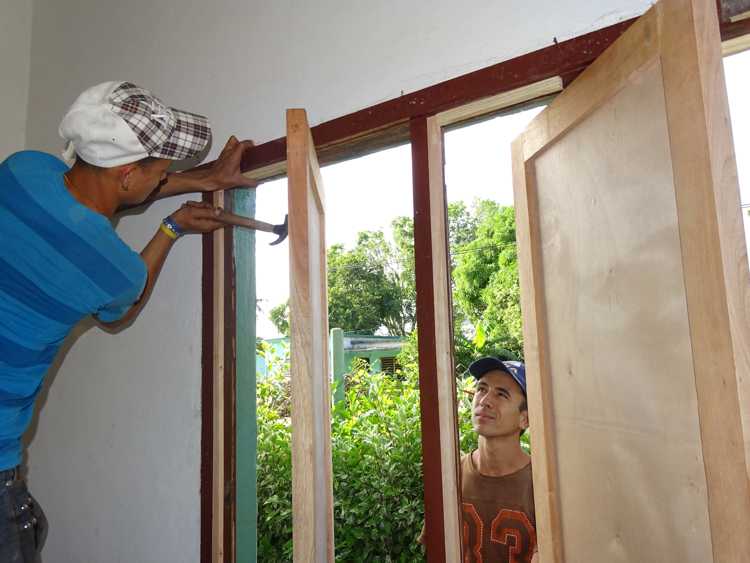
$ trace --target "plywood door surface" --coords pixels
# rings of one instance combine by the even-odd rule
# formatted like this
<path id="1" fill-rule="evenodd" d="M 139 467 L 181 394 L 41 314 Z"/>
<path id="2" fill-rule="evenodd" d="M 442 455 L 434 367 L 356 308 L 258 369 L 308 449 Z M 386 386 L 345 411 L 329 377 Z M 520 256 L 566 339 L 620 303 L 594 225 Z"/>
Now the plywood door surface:
<path id="1" fill-rule="evenodd" d="M 542 563 L 635 562 L 750 562 L 750 506 L 737 381 L 748 374 L 747 279 L 747 256 L 741 249 L 740 208 L 730 204 L 738 195 L 721 67 L 719 30 L 714 5 L 696 0 L 665 0 L 654 7 L 537 118 L 514 144 L 514 173 L 538 531 Z"/>
<path id="2" fill-rule="evenodd" d="M 293 547 L 295 563 L 333 562 L 333 514 L 330 404 L 331 400 L 329 370 L 324 198 L 323 188 L 314 146 L 304 110 L 291 108 L 287 113 L 287 146 L 290 260 L 290 318 L 292 425 Z"/>

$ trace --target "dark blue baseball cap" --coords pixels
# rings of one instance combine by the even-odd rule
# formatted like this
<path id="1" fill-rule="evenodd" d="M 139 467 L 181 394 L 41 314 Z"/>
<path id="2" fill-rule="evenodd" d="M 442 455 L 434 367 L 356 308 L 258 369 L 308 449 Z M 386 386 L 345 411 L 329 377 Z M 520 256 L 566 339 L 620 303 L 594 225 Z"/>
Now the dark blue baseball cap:
<path id="1" fill-rule="evenodd" d="M 503 361 L 495 357 L 488 356 L 479 359 L 471 363 L 468 370 L 477 380 L 490 371 L 497 370 L 507 373 L 514 379 L 521 388 L 525 398 L 526 396 L 526 385 L 525 366 L 522 362 L 514 361 Z"/>

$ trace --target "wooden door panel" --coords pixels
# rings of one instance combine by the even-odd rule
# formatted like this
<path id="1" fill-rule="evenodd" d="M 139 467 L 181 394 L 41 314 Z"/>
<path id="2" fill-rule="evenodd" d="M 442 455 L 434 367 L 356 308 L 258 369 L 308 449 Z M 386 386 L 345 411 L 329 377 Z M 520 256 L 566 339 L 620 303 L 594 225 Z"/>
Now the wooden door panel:
<path id="1" fill-rule="evenodd" d="M 737 384 L 747 373 L 747 313 L 741 314 L 748 290 L 737 278 L 738 262 L 747 270 L 747 257 L 738 252 L 740 209 L 728 203 L 738 192 L 728 121 L 720 54 L 719 27 L 710 3 L 689 0 L 663 0 L 640 19 L 536 119 L 514 144 L 515 187 L 538 530 L 542 562 L 750 561 L 750 505 Z"/>
<path id="2" fill-rule="evenodd" d="M 595 538 L 617 538 L 631 548 L 607 554 L 607 561 L 649 561 L 653 554 L 672 552 L 676 560 L 697 563 L 711 560 L 705 469 L 702 462 L 698 415 L 675 202 L 672 190 L 659 188 L 673 185 L 660 67 L 656 62 L 630 79 L 629 84 L 546 150 L 533 163 L 538 188 L 542 268 L 544 272 L 549 356 L 557 447 L 560 452 L 558 473 L 567 560 L 594 561 L 603 546 Z M 638 514 L 644 530 L 620 526 L 617 518 L 602 518 L 602 514 Z M 696 541 L 675 543 L 675 534 L 681 537 L 690 529 Z M 670 503 L 650 506 L 643 498 L 670 499 Z M 672 471 L 652 472 L 668 461 Z"/>

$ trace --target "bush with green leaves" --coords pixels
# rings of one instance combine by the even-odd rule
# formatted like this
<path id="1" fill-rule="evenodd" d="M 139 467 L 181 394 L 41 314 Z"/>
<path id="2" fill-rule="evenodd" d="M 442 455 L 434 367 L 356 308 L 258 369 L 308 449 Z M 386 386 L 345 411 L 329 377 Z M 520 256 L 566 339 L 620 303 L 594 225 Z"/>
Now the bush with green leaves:
<path id="1" fill-rule="evenodd" d="M 347 379 L 346 400 L 334 405 L 332 413 L 332 443 L 336 561 L 377 561 L 410 562 L 424 560 L 422 548 L 416 541 L 423 523 L 423 496 L 419 399 L 416 371 L 398 372 L 395 376 L 368 373 L 364 365 L 355 365 Z M 267 358 L 268 375 L 258 383 L 258 560 L 278 562 L 292 560 L 291 471 L 288 362 Z"/>
<path id="2" fill-rule="evenodd" d="M 336 560 L 343 562 L 412 562 L 424 560 L 423 549 L 416 541 L 423 524 L 423 493 L 418 375 L 416 356 L 417 340 L 414 334 L 398 359 L 402 369 L 395 374 L 369 373 L 365 364 L 355 364 L 346 379 L 345 400 L 334 405 L 332 411 L 332 445 Z M 289 367 L 287 354 L 278 357 L 265 345 L 260 351 L 265 357 L 269 374 L 258 382 L 258 560 L 274 562 L 292 561 L 291 439 Z M 469 377 L 457 380 L 460 449 L 465 453 L 477 448 L 477 437 L 471 426 L 471 399 L 475 381 Z M 528 451 L 528 436 L 522 436 L 522 443 Z"/>
<path id="3" fill-rule="evenodd" d="M 257 466 L 258 521 L 258 561 L 292 561 L 291 427 L 290 414 L 291 405 L 288 355 L 278 356 L 266 343 L 260 343 L 258 351 L 266 360 L 268 374 L 257 382 L 257 413 L 258 433 Z"/>

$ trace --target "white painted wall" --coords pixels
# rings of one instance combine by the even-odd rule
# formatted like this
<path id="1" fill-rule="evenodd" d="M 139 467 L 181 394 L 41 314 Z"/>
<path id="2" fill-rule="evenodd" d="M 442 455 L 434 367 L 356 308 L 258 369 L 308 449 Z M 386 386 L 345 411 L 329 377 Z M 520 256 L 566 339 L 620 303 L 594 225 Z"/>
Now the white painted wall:
<path id="1" fill-rule="evenodd" d="M 26 119 L 29 88 L 31 41 L 32 0 L 0 0 L 0 78 L 0 130 L 0 161 L 15 152 L 24 148 L 26 140 Z"/>
<path id="2" fill-rule="evenodd" d="M 61 115 L 81 90 L 102 80 L 127 79 L 150 88 L 172 105 L 207 114 L 214 123 L 218 145 L 231 133 L 261 142 L 283 135 L 285 107 L 306 107 L 314 124 L 518 55 L 628 18 L 645 10 L 650 0 L 542 0 L 533 3 L 429 1 L 355 1 L 167 0 L 34 0 L 33 37 L 27 145 L 52 152 L 61 148 L 55 132 Z M 169 260 L 149 305 L 132 328 L 115 337 L 93 328 L 77 341 L 53 381 L 29 451 L 31 486 L 46 509 L 52 525 L 45 556 L 46 563 L 198 562 L 199 526 L 200 366 L 200 242 L 194 238 L 180 241 Z M 122 219 L 118 231 L 135 248 L 142 247 L 160 220 L 180 203 L 161 202 L 142 215 Z M 277 216 L 279 210 L 259 210 L 259 214 Z"/>

